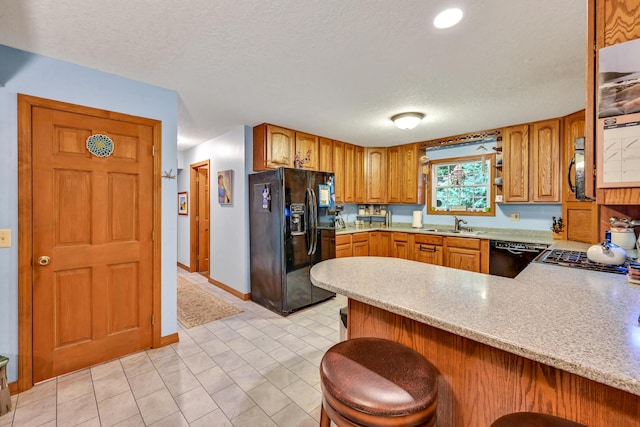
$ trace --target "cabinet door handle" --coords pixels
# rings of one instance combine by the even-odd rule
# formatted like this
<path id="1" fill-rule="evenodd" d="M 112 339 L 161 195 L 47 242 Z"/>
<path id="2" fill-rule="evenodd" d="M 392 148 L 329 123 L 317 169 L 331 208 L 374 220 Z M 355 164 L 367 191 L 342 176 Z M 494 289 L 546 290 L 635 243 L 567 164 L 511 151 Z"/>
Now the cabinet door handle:
<path id="1" fill-rule="evenodd" d="M 426 246 L 421 244 L 420 247 L 420 251 L 427 252 L 436 252 L 436 247 L 434 246 Z"/>

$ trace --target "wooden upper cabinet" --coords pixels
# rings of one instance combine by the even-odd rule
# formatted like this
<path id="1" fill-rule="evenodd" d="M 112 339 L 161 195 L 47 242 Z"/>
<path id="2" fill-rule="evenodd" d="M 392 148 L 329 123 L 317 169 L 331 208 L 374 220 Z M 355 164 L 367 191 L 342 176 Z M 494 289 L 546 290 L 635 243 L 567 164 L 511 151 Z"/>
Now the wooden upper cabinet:
<path id="1" fill-rule="evenodd" d="M 364 147 L 359 146 L 355 146 L 355 161 L 354 159 L 355 167 L 355 203 L 366 203 L 366 191 L 365 168 L 365 151 Z"/>
<path id="2" fill-rule="evenodd" d="M 344 203 L 355 203 L 355 185 L 356 187 L 355 178 L 355 146 L 345 142 L 344 157 Z"/>
<path id="3" fill-rule="evenodd" d="M 418 144 L 414 143 L 400 146 L 401 156 L 401 163 L 402 167 L 401 174 L 401 187 L 403 191 L 402 199 L 402 203 L 415 204 L 424 204 L 424 190 L 423 181 L 421 177 L 418 155 Z"/>
<path id="4" fill-rule="evenodd" d="M 389 203 L 398 203 L 419 204 L 424 203 L 423 189 L 420 178 L 420 170 L 418 162 L 418 144 L 414 143 L 399 146 L 389 147 L 387 151 L 387 198 Z"/>
<path id="5" fill-rule="evenodd" d="M 345 142 L 333 141 L 333 166 L 335 190 L 335 200 L 338 205 L 344 203 L 345 181 Z"/>
<path id="6" fill-rule="evenodd" d="M 319 137 L 319 170 L 327 172 L 333 172 L 333 141 L 327 138 Z"/>
<path id="7" fill-rule="evenodd" d="M 387 203 L 387 148 L 375 147 L 377 148 L 366 148 L 365 153 L 366 161 L 365 165 L 366 189 L 366 203 Z"/>
<path id="8" fill-rule="evenodd" d="M 561 199 L 560 193 L 561 185 L 560 166 L 561 158 L 560 119 L 551 119 L 530 124 L 510 127 L 506 128 L 503 137 L 503 194 L 504 202 L 521 203 L 529 202 L 546 203 L 559 203 Z"/>
<path id="9" fill-rule="evenodd" d="M 402 203 L 403 199 L 403 187 L 404 183 L 402 182 L 403 174 L 402 162 L 403 158 L 400 146 L 388 147 L 387 154 L 387 201 L 390 203 Z"/>
<path id="10" fill-rule="evenodd" d="M 279 127 L 268 124 L 262 124 L 253 128 L 253 170 L 259 171 L 281 167 L 294 167 L 295 151 L 295 132 L 289 129 Z"/>
<path id="11" fill-rule="evenodd" d="M 531 134 L 532 138 L 530 147 L 531 173 L 531 202 L 554 203 L 561 202 L 561 183 L 560 168 L 561 158 L 560 119 L 553 119 L 534 123 L 531 126 Z"/>
<path id="12" fill-rule="evenodd" d="M 503 139 L 503 198 L 504 202 L 529 202 L 529 125 L 521 125 L 511 127 L 505 128 Z"/>
<path id="13" fill-rule="evenodd" d="M 632 40 L 640 39 L 640 0 L 588 0 L 588 10 L 587 67 L 587 88 L 585 160 L 585 175 L 592 177 L 596 158 L 602 158 L 602 153 L 596 152 L 596 132 L 598 105 L 598 65 L 600 49 L 626 42 Z M 598 205 L 616 205 L 623 206 L 613 208 L 615 212 L 610 212 L 601 206 L 599 214 L 601 218 L 611 215 L 626 217 L 633 217 L 637 215 L 636 211 L 640 197 L 640 187 L 598 188 L 591 180 L 587 180 L 585 185 L 587 197 L 597 198 Z M 606 221 L 601 221 L 599 225 L 600 231 L 600 238 L 602 238 L 604 230 L 608 228 Z M 596 54 L 592 55 L 594 43 L 596 47 Z"/>
<path id="14" fill-rule="evenodd" d="M 310 170 L 319 170 L 319 136 L 299 132 L 295 132 L 295 156 L 299 162 L 301 169 Z M 295 159 L 294 161 L 294 167 L 295 165 Z"/>

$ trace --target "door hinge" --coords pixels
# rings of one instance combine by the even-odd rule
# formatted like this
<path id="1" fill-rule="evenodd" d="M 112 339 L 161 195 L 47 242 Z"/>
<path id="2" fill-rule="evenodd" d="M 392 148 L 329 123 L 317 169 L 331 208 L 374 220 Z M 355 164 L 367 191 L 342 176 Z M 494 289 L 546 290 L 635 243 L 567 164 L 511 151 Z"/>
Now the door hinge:
<path id="1" fill-rule="evenodd" d="M 155 232 L 153 229 L 152 234 L 152 241 L 155 241 Z"/>
<path id="2" fill-rule="evenodd" d="M 196 216 L 195 219 L 196 222 L 200 221 L 199 220 L 199 216 Z"/>
<path id="3" fill-rule="evenodd" d="M 199 182 L 199 176 L 196 176 L 195 179 L 196 182 Z"/>
<path id="4" fill-rule="evenodd" d="M 155 146 L 152 146 L 152 156 L 155 156 Z"/>
<path id="5" fill-rule="evenodd" d="M 152 326 L 155 325 L 155 313 L 153 313 L 151 319 L 151 324 Z"/>

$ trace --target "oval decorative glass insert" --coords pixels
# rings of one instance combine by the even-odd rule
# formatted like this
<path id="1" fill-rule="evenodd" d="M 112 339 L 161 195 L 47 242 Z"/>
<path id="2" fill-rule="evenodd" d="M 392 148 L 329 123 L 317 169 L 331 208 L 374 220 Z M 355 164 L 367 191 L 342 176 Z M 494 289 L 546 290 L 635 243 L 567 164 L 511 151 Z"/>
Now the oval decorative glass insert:
<path id="1" fill-rule="evenodd" d="M 108 136 L 101 134 L 95 134 L 87 138 L 86 142 L 86 146 L 89 152 L 93 154 L 98 157 L 106 157 L 110 156 L 113 152 L 114 146 L 113 141 Z"/>

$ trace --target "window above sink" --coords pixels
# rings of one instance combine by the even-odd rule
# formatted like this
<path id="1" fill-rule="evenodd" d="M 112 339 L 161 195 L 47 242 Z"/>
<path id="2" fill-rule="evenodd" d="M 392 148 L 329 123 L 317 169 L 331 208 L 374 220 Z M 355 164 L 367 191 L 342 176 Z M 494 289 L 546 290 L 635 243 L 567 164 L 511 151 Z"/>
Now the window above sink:
<path id="1" fill-rule="evenodd" d="M 444 214 L 449 215 L 454 214 L 495 216 L 495 206 L 493 192 L 494 172 L 494 166 L 495 155 L 485 154 L 485 155 L 461 157 L 433 160 L 429 164 L 427 210 L 428 214 Z"/>

